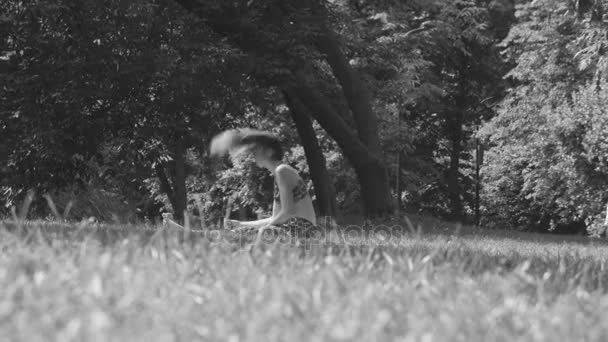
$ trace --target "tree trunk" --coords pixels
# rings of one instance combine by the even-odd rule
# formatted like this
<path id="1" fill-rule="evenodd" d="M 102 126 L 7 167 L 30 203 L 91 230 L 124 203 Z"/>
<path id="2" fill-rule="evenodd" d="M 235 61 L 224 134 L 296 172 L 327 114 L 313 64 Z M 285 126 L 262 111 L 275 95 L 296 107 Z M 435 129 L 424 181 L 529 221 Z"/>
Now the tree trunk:
<path id="1" fill-rule="evenodd" d="M 462 220 L 463 208 L 461 198 L 461 192 L 459 178 L 459 172 L 460 160 L 462 149 L 462 139 L 463 133 L 462 124 L 463 115 L 460 111 L 459 113 L 453 113 L 448 119 L 448 133 L 451 141 L 450 164 L 447 174 L 447 178 L 448 196 L 450 204 L 450 218 L 457 221 Z"/>
<path id="2" fill-rule="evenodd" d="M 315 190 L 316 199 L 319 216 L 326 217 L 335 217 L 337 213 L 337 206 L 336 202 L 335 191 L 329 177 L 326 166 L 326 161 L 317 140 L 312 123 L 306 108 L 300 101 L 295 94 L 291 94 L 286 89 L 283 93 L 302 143 L 306 156 Z"/>
<path id="3" fill-rule="evenodd" d="M 339 42 L 335 35 L 330 29 L 326 29 L 324 33 L 318 38 L 317 46 L 322 53 L 326 54 L 327 61 L 331 67 L 334 75 L 341 85 L 344 94 L 353 115 L 359 138 L 376 157 L 380 157 L 381 153 L 380 139 L 378 133 L 378 126 L 376 114 L 372 110 L 370 94 L 366 86 L 350 65 L 346 57 L 341 51 Z"/>
<path id="4" fill-rule="evenodd" d="M 346 99 L 353 115 L 359 138 L 373 157 L 373 162 L 365 162 L 355 167 L 361 187 L 361 195 L 367 216 L 387 215 L 392 211 L 393 205 L 391 200 L 388 171 L 386 167 L 380 160 L 382 154 L 378 129 L 377 117 L 371 106 L 371 96 L 366 86 L 357 73 L 350 65 L 346 57 L 341 51 L 339 42 L 333 31 L 327 27 L 317 41 L 317 46 L 322 53 L 326 54 L 327 63 L 331 66 L 334 75 L 340 84 Z M 349 160 L 354 163 L 358 157 L 352 155 Z"/>
<path id="5" fill-rule="evenodd" d="M 158 178 L 159 178 L 161 191 L 166 194 L 173 208 L 176 206 L 175 202 L 175 198 L 173 189 L 169 181 L 165 171 L 165 167 L 161 163 L 157 163 L 155 167 L 155 171 Z"/>
<path id="6" fill-rule="evenodd" d="M 475 209 L 474 207 L 475 213 L 475 222 L 476 226 L 480 226 L 480 191 L 481 187 L 480 174 L 480 169 L 483 162 L 483 152 L 484 154 L 483 146 L 480 142 L 479 138 L 475 138 L 475 148 L 476 152 L 475 163 Z"/>
<path id="7" fill-rule="evenodd" d="M 358 177 L 361 189 L 361 195 L 364 207 L 365 217 L 376 217 L 388 215 L 392 212 L 394 206 L 390 194 L 388 174 L 386 167 L 376 159 L 361 165 L 355 166 L 355 171 Z"/>
<path id="8" fill-rule="evenodd" d="M 313 88 L 306 85 L 305 81 L 300 80 L 300 83 L 295 87 L 289 90 L 290 93 L 296 94 L 300 101 L 307 107 L 309 112 L 338 144 L 349 160 L 353 156 L 352 162 L 357 163 L 362 162 L 366 159 L 372 159 L 376 157 L 371 155 L 367 147 L 361 141 L 353 130 L 347 123 L 333 108 L 323 95 Z"/>
<path id="9" fill-rule="evenodd" d="M 175 200 L 173 207 L 175 213 L 175 217 L 179 223 L 184 222 L 184 214 L 187 208 L 187 197 L 185 167 L 185 150 L 182 144 L 179 142 L 175 149 L 175 152 L 173 156 L 175 163 L 175 167 L 173 181 L 173 185 Z"/>
<path id="10" fill-rule="evenodd" d="M 369 217 L 384 215 L 391 212 L 393 208 L 388 180 L 388 170 L 381 160 L 371 153 L 342 118 L 333 109 L 329 103 L 320 93 L 301 82 L 296 88 L 290 91 L 298 97 L 302 103 L 306 104 L 310 112 L 321 125 L 334 139 L 354 168 L 360 182 L 362 200 L 364 207 L 365 215 Z"/>

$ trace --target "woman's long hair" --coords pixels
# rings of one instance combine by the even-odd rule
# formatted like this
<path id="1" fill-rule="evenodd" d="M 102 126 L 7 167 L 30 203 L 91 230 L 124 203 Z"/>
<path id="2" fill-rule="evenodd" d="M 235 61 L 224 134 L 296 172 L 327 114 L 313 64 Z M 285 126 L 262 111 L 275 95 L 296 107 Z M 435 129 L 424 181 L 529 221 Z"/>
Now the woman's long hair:
<path id="1" fill-rule="evenodd" d="M 249 150 L 254 147 L 259 146 L 272 149 L 275 157 L 278 160 L 282 160 L 283 156 L 283 150 L 280 141 L 270 132 L 247 128 L 243 128 L 239 129 L 233 129 L 225 131 L 213 137 L 210 146 L 210 156 L 223 156 L 229 153 L 236 154 Z"/>

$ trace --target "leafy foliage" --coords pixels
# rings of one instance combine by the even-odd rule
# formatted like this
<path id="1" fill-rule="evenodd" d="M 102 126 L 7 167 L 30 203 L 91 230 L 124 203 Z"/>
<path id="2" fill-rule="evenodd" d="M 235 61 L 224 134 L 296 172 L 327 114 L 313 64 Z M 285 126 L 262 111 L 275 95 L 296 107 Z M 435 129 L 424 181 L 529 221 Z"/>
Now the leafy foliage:
<path id="1" fill-rule="evenodd" d="M 603 232 L 603 217 L 605 204 L 608 199 L 603 188 L 608 176 L 606 160 L 606 144 L 608 140 L 605 129 L 607 119 L 604 110 L 608 95 L 605 89 L 606 83 L 602 81 L 600 89 L 592 83 L 571 94 L 572 100 L 563 102 L 554 108 L 547 106 L 534 110 L 533 104 L 522 103 L 510 108 L 513 115 L 509 117 L 502 116 L 493 122 L 493 127 L 487 128 L 490 133 L 489 139 L 497 145 L 487 154 L 488 165 L 483 170 L 486 181 L 486 204 L 490 213 L 508 221 L 511 225 L 553 230 L 566 229 L 588 229 L 591 233 L 598 234 Z M 536 113 L 525 124 L 529 129 L 523 135 L 518 125 L 510 124 L 519 115 L 518 122 L 522 124 L 522 113 Z"/>
<path id="2" fill-rule="evenodd" d="M 358 1 L 343 10 L 344 14 L 359 18 L 354 26 L 345 25 L 343 30 L 353 52 L 351 63 L 366 75 L 375 95 L 375 109 L 380 115 L 384 152 L 391 169 L 391 184 L 396 186 L 397 169 L 400 189 L 394 189 L 404 199 L 407 209 L 443 215 L 460 214 L 472 215 L 475 202 L 474 192 L 475 186 L 474 135 L 479 124 L 495 114 L 491 104 L 501 99 L 505 85 L 500 76 L 507 71 L 496 44 L 506 34 L 513 10 L 508 1 L 419 1 L 405 2 L 383 1 Z M 464 202 L 464 208 L 459 208 L 456 202 Z"/>
<path id="3" fill-rule="evenodd" d="M 156 164 L 171 168 L 177 147 L 204 149 L 204 135 L 216 126 L 218 113 L 223 112 L 230 116 L 238 115 L 241 105 L 249 102 L 245 92 L 252 89 L 240 73 L 231 72 L 246 64 L 240 54 L 224 44 L 178 5 L 167 1 L 117 1 L 75 3 L 42 1 L 35 3 L 9 2 L 2 8 L 15 22 L 2 40 L 9 70 L 0 75 L 5 86 L 0 90 L 0 96 L 5 100 L 1 109 L 2 121 L 3 148 L 8 151 L 6 176 L 1 179 L 5 206 L 10 206 L 30 188 L 45 192 L 72 185 L 76 180 L 84 188 L 95 182 L 98 186 L 146 197 L 145 179 L 152 177 Z M 92 166 L 91 161 L 102 169 Z"/>
<path id="4" fill-rule="evenodd" d="M 313 124 L 342 211 L 357 211 L 361 199 L 361 169 L 353 152 L 343 153 L 345 142 L 336 140 L 336 133 L 348 132 L 362 155 L 379 145 L 381 157 L 372 153 L 388 173 L 391 195 L 400 200 L 408 211 L 422 211 L 463 220 L 475 215 L 479 137 L 491 149 L 485 154 L 483 206 L 487 220 L 540 230 L 601 232 L 600 217 L 606 199 L 600 188 L 606 177 L 605 139 L 601 109 L 606 100 L 605 1 L 520 1 L 498 0 L 371 1 L 215 1 L 163 0 L 49 1 L 25 2 L 8 0 L 0 4 L 0 135 L 0 193 L 5 213 L 30 190 L 55 195 L 65 208 L 71 196 L 88 195 L 136 209 L 140 216 L 155 216 L 159 210 L 181 210 L 181 199 L 189 208 L 212 221 L 224 214 L 226 198 L 231 197 L 249 216 L 270 210 L 272 183 L 265 173 L 245 161 L 215 161 L 207 157 L 208 136 L 225 129 L 246 126 L 273 130 L 284 139 L 289 162 L 298 167 L 306 179 L 310 176 L 303 150 L 287 111 L 283 91 L 306 84 L 322 105 L 313 111 L 307 101 L 300 101 L 318 121 Z M 371 140 L 361 117 L 377 117 L 379 144 Z M 328 134 L 319 112 L 325 109 L 340 129 Z M 358 102 L 357 93 L 370 89 L 372 102 Z"/>
<path id="5" fill-rule="evenodd" d="M 602 129 L 606 123 L 605 106 L 607 102 L 606 85 L 601 75 L 605 75 L 605 61 L 600 48 L 603 42 L 590 38 L 607 32 L 603 24 L 593 19 L 593 10 L 586 18 L 569 6 L 568 2 L 536 2 L 519 5 L 518 12 L 520 23 L 515 26 L 503 44 L 517 65 L 506 75 L 517 82 L 502 105 L 498 116 L 484 127 L 483 134 L 492 145 L 483 170 L 485 185 L 484 199 L 488 216 L 511 225 L 532 229 L 571 232 L 589 231 L 594 234 L 602 233 L 605 228 L 600 221 L 607 198 L 601 184 L 606 182 L 606 133 Z"/>

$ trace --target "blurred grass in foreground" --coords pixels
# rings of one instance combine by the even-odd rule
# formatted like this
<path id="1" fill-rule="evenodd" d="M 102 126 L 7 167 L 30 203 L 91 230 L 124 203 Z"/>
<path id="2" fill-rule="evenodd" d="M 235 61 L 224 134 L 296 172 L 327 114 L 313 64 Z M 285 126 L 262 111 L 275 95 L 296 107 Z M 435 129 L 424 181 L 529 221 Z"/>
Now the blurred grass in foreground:
<path id="1" fill-rule="evenodd" d="M 225 340 L 230 341 L 335 341 L 348 340 L 371 341 L 511 341 L 515 340 L 560 341 L 608 341 L 608 307 L 606 262 L 608 253 L 604 243 L 598 240 L 557 238 L 545 242 L 537 235 L 499 233 L 445 226 L 419 227 L 391 236 L 390 244 L 383 236 L 358 236 L 343 229 L 312 243 L 262 243 L 252 248 L 197 232 L 186 235 L 182 231 L 151 226 L 113 226 L 43 222 L 6 222 L 0 224 L 0 341 L 149 341 Z"/>

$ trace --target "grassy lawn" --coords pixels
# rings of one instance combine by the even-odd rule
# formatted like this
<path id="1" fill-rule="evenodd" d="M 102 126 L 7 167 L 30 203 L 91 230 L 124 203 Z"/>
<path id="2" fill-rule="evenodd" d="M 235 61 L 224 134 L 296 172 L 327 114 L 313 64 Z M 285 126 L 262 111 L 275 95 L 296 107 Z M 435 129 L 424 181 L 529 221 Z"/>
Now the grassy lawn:
<path id="1" fill-rule="evenodd" d="M 322 240 L 305 244 L 263 243 L 252 248 L 200 233 L 185 238 L 180 230 L 138 226 L 89 226 L 39 222 L 2 222 L 0 231 L 0 341 L 188 341 L 192 340 L 231 341 L 516 341 L 608 341 L 608 275 L 606 268 L 608 245 L 599 240 L 453 228 L 436 222 L 424 222 L 418 230 L 417 223 L 389 241 L 334 232 Z"/>

